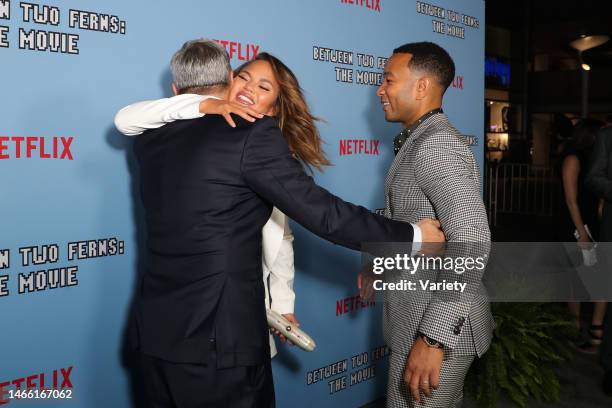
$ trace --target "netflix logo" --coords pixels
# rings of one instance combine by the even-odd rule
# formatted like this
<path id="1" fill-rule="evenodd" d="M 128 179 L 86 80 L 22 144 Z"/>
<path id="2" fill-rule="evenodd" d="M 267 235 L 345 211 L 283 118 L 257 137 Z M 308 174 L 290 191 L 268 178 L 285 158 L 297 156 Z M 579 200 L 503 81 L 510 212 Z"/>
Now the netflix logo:
<path id="1" fill-rule="evenodd" d="M 374 300 L 366 300 L 362 299 L 360 295 L 355 295 L 357 296 L 353 296 L 337 300 L 336 305 L 336 316 L 338 316 L 362 309 L 374 307 L 376 304 Z"/>
<path id="2" fill-rule="evenodd" d="M 260 49 L 260 45 L 250 44 L 227 40 L 214 40 L 224 46 L 228 53 L 230 60 L 235 58 L 240 61 L 250 61 L 256 57 Z"/>
<path id="3" fill-rule="evenodd" d="M 14 399 L 19 399 L 20 392 L 34 390 L 42 391 L 72 389 L 73 385 L 71 378 L 73 367 L 55 369 L 49 372 L 41 372 L 7 381 L 0 380 L 0 405 L 8 404 Z M 50 394 L 52 398 L 54 394 Z M 63 398 L 66 398 L 65 393 Z"/>
<path id="4" fill-rule="evenodd" d="M 379 155 L 379 140 L 355 139 L 341 139 L 339 146 L 340 156 L 351 155 Z"/>
<path id="5" fill-rule="evenodd" d="M 29 136 L 0 136 L 0 160 L 13 158 L 18 159 L 30 159 L 34 158 L 45 159 L 73 160 L 71 148 L 74 137 L 59 137 Z"/>
<path id="6" fill-rule="evenodd" d="M 453 80 L 451 87 L 456 89 L 463 90 L 463 81 L 464 77 L 462 76 L 456 76 Z"/>
<path id="7" fill-rule="evenodd" d="M 340 0 L 341 3 L 346 4 L 354 5 L 375 11 L 379 12 L 379 14 L 381 10 L 380 7 L 380 0 Z"/>

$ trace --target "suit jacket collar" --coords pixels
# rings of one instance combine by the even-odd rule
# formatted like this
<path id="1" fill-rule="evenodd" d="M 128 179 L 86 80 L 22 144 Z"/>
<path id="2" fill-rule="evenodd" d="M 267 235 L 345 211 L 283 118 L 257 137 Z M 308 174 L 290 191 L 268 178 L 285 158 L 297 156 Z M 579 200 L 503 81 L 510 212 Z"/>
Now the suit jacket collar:
<path id="1" fill-rule="evenodd" d="M 407 128 L 403 129 L 394 139 L 394 153 L 397 154 L 401 148 L 403 144 L 427 119 L 435 114 L 439 113 L 443 113 L 442 108 L 436 108 L 426 113 L 416 120 L 412 125 Z"/>
<path id="2" fill-rule="evenodd" d="M 434 121 L 447 120 L 447 116 L 443 113 L 437 113 L 427 118 L 417 129 L 416 128 L 407 140 L 404 143 L 392 162 L 385 180 L 385 194 L 388 194 L 392 180 L 398 170 L 403 159 L 413 142 L 428 130 Z"/>

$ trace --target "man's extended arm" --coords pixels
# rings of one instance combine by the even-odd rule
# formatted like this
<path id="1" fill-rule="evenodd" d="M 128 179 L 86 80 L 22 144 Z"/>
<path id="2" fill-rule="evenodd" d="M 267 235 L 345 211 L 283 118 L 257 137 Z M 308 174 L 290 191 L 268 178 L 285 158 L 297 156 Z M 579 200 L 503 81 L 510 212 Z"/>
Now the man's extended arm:
<path id="1" fill-rule="evenodd" d="M 246 182 L 253 190 L 267 201 L 277 207 L 289 217 L 314 233 L 328 240 L 359 251 L 362 242 L 402 241 L 409 242 L 413 240 L 413 229 L 409 224 L 388 220 L 381 216 L 374 214 L 365 208 L 348 203 L 335 196 L 315 184 L 312 178 L 306 175 L 300 163 L 294 158 L 274 120 L 268 117 L 255 123 L 245 143 L 241 167 L 241 171 Z"/>

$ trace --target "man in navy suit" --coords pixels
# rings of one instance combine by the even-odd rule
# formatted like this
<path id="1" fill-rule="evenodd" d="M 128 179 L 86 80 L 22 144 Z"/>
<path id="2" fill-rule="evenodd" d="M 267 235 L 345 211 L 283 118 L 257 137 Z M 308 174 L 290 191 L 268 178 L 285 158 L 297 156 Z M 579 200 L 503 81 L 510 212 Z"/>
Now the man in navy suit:
<path id="1" fill-rule="evenodd" d="M 357 250 L 364 241 L 413 241 L 413 228 L 410 224 L 389 220 L 342 200 L 316 185 L 292 155 L 274 118 L 266 117 L 253 123 L 238 119 L 236 128 L 229 127 L 222 116 L 208 115 L 199 119 L 180 121 L 147 132 L 136 140 L 134 148 L 141 171 L 141 191 L 147 226 L 147 250 L 144 274 L 137 293 L 133 331 L 135 343 L 140 352 L 144 378 L 151 407 L 273 407 L 274 401 L 261 264 L 262 247 L 261 232 L 274 206 L 314 233 L 332 242 Z M 186 43 L 174 56 L 172 65 L 175 84 L 183 84 L 178 93 L 199 93 L 226 97 L 231 71 L 226 51 L 213 41 L 197 40 Z M 443 241 L 443 235 L 434 222 L 429 220 L 419 224 L 423 241 Z"/>

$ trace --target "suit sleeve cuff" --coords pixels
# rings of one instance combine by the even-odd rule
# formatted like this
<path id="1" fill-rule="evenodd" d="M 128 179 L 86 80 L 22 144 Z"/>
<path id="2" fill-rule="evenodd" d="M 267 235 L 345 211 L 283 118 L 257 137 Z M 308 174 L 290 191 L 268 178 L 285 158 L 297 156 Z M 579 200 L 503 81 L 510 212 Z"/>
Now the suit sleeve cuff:
<path id="1" fill-rule="evenodd" d="M 470 306 L 469 303 L 462 303 L 460 302 L 451 304 L 446 302 L 438 302 L 429 306 L 419 325 L 418 332 L 422 333 L 434 340 L 451 349 L 455 349 L 467 319 L 467 315 Z"/>

